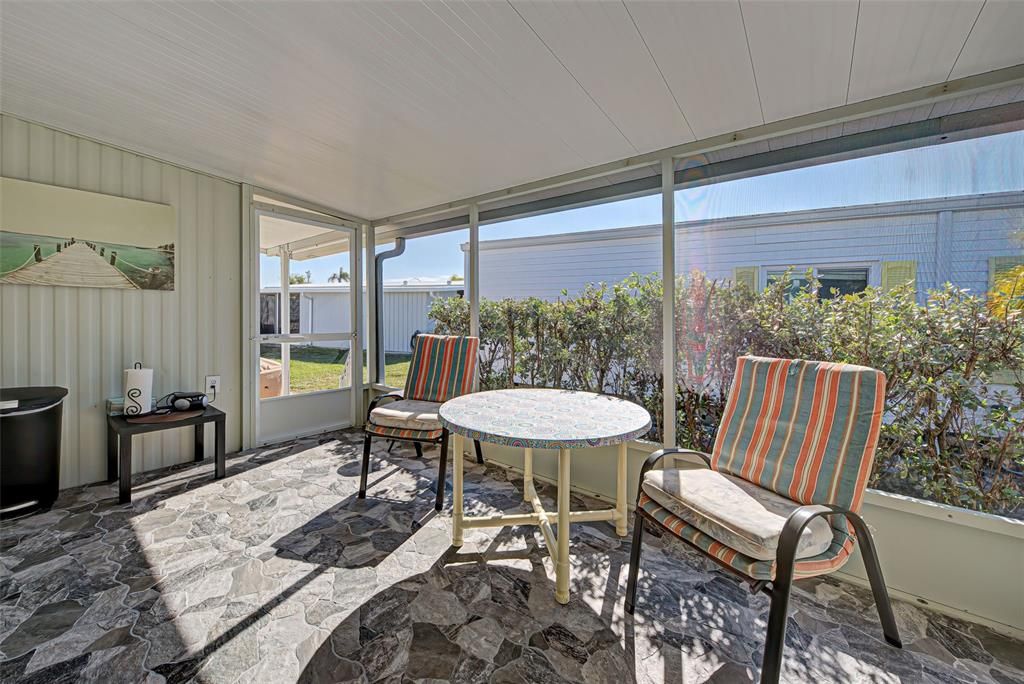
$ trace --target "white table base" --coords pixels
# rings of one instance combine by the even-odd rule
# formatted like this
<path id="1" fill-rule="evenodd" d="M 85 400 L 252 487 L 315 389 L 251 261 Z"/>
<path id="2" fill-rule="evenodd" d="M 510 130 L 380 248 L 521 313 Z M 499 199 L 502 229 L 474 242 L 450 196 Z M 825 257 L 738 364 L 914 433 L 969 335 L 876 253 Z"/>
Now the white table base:
<path id="1" fill-rule="evenodd" d="M 559 454 L 557 489 L 557 513 L 550 513 L 545 510 L 534 486 L 533 473 L 533 450 L 526 447 L 524 459 L 524 500 L 532 505 L 534 513 L 502 514 L 487 516 L 466 516 L 464 512 L 463 489 L 463 435 L 452 433 L 453 473 L 453 546 L 461 547 L 463 543 L 463 530 L 469 528 L 504 527 L 518 525 L 537 525 L 541 530 L 548 552 L 554 563 L 556 578 L 555 599 L 565 605 L 569 600 L 569 552 L 570 526 L 572 522 L 597 521 L 607 520 L 614 521 L 616 534 L 624 537 L 627 533 L 627 502 L 626 498 L 627 460 L 627 446 L 625 442 L 618 445 L 616 504 L 615 508 L 580 511 L 570 511 L 570 472 L 571 454 L 570 449 L 560 449 Z M 558 524 L 557 540 L 551 522 Z"/>

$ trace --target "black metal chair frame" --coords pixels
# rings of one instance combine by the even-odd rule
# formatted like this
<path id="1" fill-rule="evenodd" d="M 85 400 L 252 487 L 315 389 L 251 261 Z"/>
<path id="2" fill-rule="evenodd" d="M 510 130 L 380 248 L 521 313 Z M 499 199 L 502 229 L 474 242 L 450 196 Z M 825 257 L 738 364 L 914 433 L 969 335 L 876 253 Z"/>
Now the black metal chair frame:
<path id="1" fill-rule="evenodd" d="M 404 438 L 392 436 L 384 437 L 365 431 L 364 436 L 363 454 L 358 499 L 365 499 L 369 471 L 372 440 L 376 437 L 393 441 L 413 442 L 418 459 L 423 457 L 422 448 L 423 444 L 440 444 L 440 455 L 435 506 L 435 510 L 439 512 L 443 508 L 448 455 L 449 433 L 448 429 L 443 429 L 440 438 L 430 439 Z M 405 399 L 401 392 L 392 392 L 375 397 L 371 402 L 367 411 L 366 422 L 370 424 L 370 416 L 373 410 L 386 401 L 395 401 Z M 478 439 L 474 441 L 476 460 L 479 465 L 484 463 L 481 444 Z"/>
<path id="2" fill-rule="evenodd" d="M 797 545 L 806 526 L 815 518 L 842 515 L 852 524 L 860 547 L 886 642 L 897 648 L 902 648 L 902 644 L 872 537 L 866 524 L 858 514 L 838 506 L 813 504 L 800 506 L 789 515 L 783 528 L 777 550 L 775 579 L 770 581 L 751 578 L 713 556 L 708 557 L 747 583 L 752 593 L 761 592 L 769 596 L 771 600 L 762 664 L 761 684 L 774 684 L 779 681 L 785 638 L 789 597 L 795 569 Z M 639 507 L 644 476 L 667 455 L 697 455 L 711 468 L 711 455 L 689 449 L 670 448 L 657 451 L 649 456 L 642 467 L 635 514 L 625 608 L 627 613 L 634 614 L 636 589 L 645 520 L 662 529 L 671 532 Z M 704 552 L 686 539 L 675 537 L 698 549 Z"/>

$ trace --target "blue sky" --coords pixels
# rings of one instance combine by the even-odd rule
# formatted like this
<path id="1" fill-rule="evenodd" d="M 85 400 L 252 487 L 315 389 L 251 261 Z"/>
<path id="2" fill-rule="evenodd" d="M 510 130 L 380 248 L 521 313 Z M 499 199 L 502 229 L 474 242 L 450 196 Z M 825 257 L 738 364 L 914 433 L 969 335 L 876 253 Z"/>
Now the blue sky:
<path id="1" fill-rule="evenodd" d="M 1024 190 L 1024 132 L 1019 132 L 821 165 L 680 191 L 676 192 L 676 221 L 982 193 Z M 661 223 L 660 195 L 645 197 L 481 226 L 481 240 L 521 237 Z M 463 255 L 459 246 L 468 240 L 468 230 L 462 230 L 408 241 L 405 255 L 386 261 L 385 279 L 400 279 L 421 276 L 437 277 L 463 273 Z M 314 283 L 322 283 L 347 255 L 302 261 L 293 265 L 292 273 L 311 271 Z M 262 285 L 276 285 L 279 281 L 277 261 L 261 258 Z"/>

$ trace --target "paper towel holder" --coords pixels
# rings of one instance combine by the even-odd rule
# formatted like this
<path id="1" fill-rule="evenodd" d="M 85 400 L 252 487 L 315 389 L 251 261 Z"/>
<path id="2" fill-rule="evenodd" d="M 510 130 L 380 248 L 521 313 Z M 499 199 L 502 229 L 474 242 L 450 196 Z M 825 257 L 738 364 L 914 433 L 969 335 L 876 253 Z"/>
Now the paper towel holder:
<path id="1" fill-rule="evenodd" d="M 131 369 L 125 370 L 124 382 L 125 386 L 124 393 L 125 400 L 124 409 L 125 415 L 140 416 L 150 414 L 152 390 L 152 370 L 143 368 L 142 362 L 135 362 Z M 129 386 L 129 374 L 136 371 L 148 371 L 148 375 L 144 375 L 140 386 Z"/>

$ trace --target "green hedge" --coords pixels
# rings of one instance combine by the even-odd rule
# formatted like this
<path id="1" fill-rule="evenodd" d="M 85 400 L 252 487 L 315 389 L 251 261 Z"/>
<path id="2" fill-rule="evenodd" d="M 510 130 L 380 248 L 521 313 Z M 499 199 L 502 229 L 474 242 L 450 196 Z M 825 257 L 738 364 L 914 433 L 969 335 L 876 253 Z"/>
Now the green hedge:
<path id="1" fill-rule="evenodd" d="M 856 363 L 880 369 L 887 375 L 886 416 L 872 480 L 873 487 L 968 508 L 1024 517 L 1024 344 L 1024 313 L 1019 306 L 990 309 L 987 297 L 949 286 L 928 293 L 921 304 L 912 286 L 831 298 L 817 296 L 818 282 L 808 273 L 808 286 L 794 296 L 784 279 L 757 293 L 742 285 L 713 281 L 697 271 L 677 282 L 675 316 L 677 347 L 677 434 L 680 445 L 709 451 L 731 382 L 736 357 L 744 353 Z M 648 408 L 657 421 L 650 437 L 657 439 L 661 429 L 661 277 L 633 275 L 618 284 L 592 284 L 579 294 L 550 302 L 535 298 L 481 302 L 480 384 L 486 389 L 524 385 L 604 391 L 634 400 Z M 439 333 L 468 334 L 468 302 L 460 298 L 435 299 L 430 312 Z M 1011 385 L 992 384 L 994 375 Z"/>

